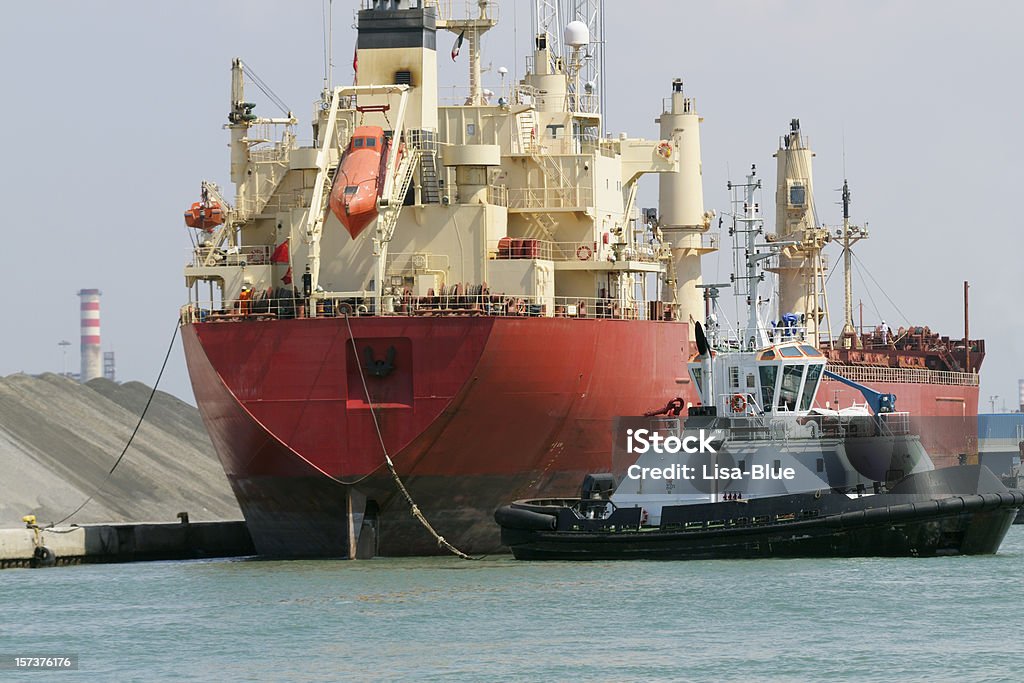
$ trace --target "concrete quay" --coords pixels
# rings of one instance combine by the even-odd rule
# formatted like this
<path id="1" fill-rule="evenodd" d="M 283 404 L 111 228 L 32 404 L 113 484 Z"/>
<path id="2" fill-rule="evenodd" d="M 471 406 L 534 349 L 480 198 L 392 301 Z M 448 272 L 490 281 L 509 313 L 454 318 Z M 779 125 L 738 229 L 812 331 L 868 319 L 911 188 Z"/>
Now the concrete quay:
<path id="1" fill-rule="evenodd" d="M 187 515 L 182 515 L 179 523 L 118 523 L 46 528 L 30 527 L 0 529 L 0 568 L 58 566 L 87 563 L 105 563 L 235 557 L 255 555 L 255 550 L 245 522 L 240 520 L 189 522 Z"/>

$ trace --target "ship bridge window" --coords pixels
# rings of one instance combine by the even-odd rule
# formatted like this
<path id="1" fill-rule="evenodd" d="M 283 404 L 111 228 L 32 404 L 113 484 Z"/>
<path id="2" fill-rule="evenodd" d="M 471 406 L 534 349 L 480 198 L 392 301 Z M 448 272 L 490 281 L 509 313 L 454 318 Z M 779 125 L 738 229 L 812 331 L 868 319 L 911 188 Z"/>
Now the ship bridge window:
<path id="1" fill-rule="evenodd" d="M 801 396 L 800 407 L 800 411 L 805 411 L 810 409 L 816 390 L 824 366 L 820 364 L 813 364 L 808 366 L 807 374 L 803 391 Z"/>
<path id="2" fill-rule="evenodd" d="M 778 408 L 790 411 L 796 411 L 798 395 L 805 367 L 804 365 L 786 365 L 783 369 L 783 373 L 780 385 L 778 404 Z"/>
<path id="3" fill-rule="evenodd" d="M 353 141 L 353 148 L 362 148 L 364 143 L 364 139 L 362 138 L 354 138 Z"/>
<path id="4" fill-rule="evenodd" d="M 816 349 L 812 346 L 808 345 L 801 345 L 800 348 L 807 356 L 814 357 L 820 357 L 822 354 Z"/>
<path id="5" fill-rule="evenodd" d="M 778 365 L 761 365 L 759 369 L 762 397 L 762 404 L 766 411 L 770 411 L 772 407 L 778 370 Z"/>
<path id="6" fill-rule="evenodd" d="M 788 347 L 783 347 L 779 348 L 779 352 L 782 357 L 789 358 L 798 358 L 803 357 L 799 349 L 795 347 L 790 346 Z"/>
<path id="7" fill-rule="evenodd" d="M 794 184 L 789 189 L 789 205 L 792 207 L 804 207 L 806 203 L 806 189 L 804 185 L 800 184 Z"/>

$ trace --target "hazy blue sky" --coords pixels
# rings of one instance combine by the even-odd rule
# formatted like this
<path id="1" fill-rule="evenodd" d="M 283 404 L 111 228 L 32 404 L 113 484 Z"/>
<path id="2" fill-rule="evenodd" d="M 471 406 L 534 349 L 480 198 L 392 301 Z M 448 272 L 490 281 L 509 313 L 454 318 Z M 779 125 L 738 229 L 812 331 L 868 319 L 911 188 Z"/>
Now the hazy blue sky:
<path id="1" fill-rule="evenodd" d="M 982 373 L 982 410 L 991 394 L 1010 407 L 1017 404 L 1017 379 L 1024 376 L 1020 297 L 1024 240 L 1018 223 L 1022 150 L 1020 66 L 1024 60 L 1024 4 L 1007 2 L 811 2 L 759 1 L 703 2 L 608 0 L 608 130 L 656 138 L 655 118 L 673 77 L 681 76 L 705 119 L 702 141 L 706 207 L 727 210 L 725 183 L 756 163 L 769 187 L 774 181 L 774 151 L 791 118 L 799 116 L 817 154 L 815 172 L 819 218 L 829 224 L 841 221 L 835 189 L 843 183 L 843 142 L 856 222 L 869 221 L 873 237 L 856 248 L 862 262 L 911 321 L 953 336 L 963 335 L 962 280 L 972 281 L 972 335 L 986 338 L 989 352 Z M 3 266 L 9 280 L 0 373 L 60 371 L 60 339 L 72 341 L 69 366 L 78 368 L 78 288 L 102 288 L 103 349 L 117 351 L 118 379 L 153 382 L 186 294 L 181 272 L 190 250 L 181 212 L 196 198 L 201 178 L 215 179 L 228 189 L 227 133 L 221 128 L 228 110 L 230 59 L 241 55 L 300 117 L 300 138 L 308 138 L 310 110 L 324 77 L 320 0 L 223 2 L 42 2 L 5 4 L 0 30 L 0 89 L 6 121 L 0 186 L 5 207 Z M 529 42 L 529 1 L 500 2 L 503 24 L 485 39 L 486 85 L 497 90 L 499 65 L 520 73 Z M 354 1 L 335 1 L 335 82 L 351 82 Z M 870 296 L 855 276 L 867 323 L 883 318 L 894 328 L 907 322 L 872 283 Z M 465 61 L 453 65 L 447 55 L 453 37 L 443 33 L 437 41 L 442 83 L 465 83 Z M 179 344 L 161 387 L 192 400 Z M 267 100 L 251 89 L 260 113 L 275 115 Z M 649 182 L 640 204 L 652 205 L 655 185 Z M 705 262 L 706 277 L 717 277 L 715 256 Z M 838 326 L 841 289 L 830 302 Z M 513 50 L 513 16 L 518 17 L 518 50 Z M 764 195 L 767 216 L 773 215 L 771 190 Z"/>

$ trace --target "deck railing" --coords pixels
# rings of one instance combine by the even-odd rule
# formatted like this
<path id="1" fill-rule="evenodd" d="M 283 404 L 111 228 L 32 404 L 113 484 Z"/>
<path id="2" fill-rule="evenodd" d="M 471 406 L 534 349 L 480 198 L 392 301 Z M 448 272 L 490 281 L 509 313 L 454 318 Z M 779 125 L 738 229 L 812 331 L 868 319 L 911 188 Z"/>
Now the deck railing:
<path id="1" fill-rule="evenodd" d="M 652 263 L 660 262 L 658 248 L 653 245 L 603 245 L 594 241 L 560 242 L 528 238 L 503 238 L 488 243 L 488 251 L 493 259 L 539 259 L 555 261 L 612 261 L 625 260 Z"/>
<path id="2" fill-rule="evenodd" d="M 231 266 L 262 265 L 269 264 L 275 245 L 251 245 L 225 249 L 210 247 L 200 247 L 194 250 L 191 265 L 197 267 L 205 267 L 210 260 L 209 266 Z"/>
<path id="3" fill-rule="evenodd" d="M 459 294 L 448 288 L 446 293 L 422 297 L 408 296 L 383 296 L 383 316 L 526 317 L 544 317 L 622 320 L 652 320 L 651 304 L 640 301 L 622 303 L 615 299 L 595 297 L 530 297 L 499 294 Z M 284 319 L 375 315 L 373 297 L 329 297 L 316 302 L 315 317 L 307 301 L 298 294 L 291 296 L 282 290 L 278 296 L 255 292 L 249 297 L 223 301 L 193 301 L 181 308 L 181 318 L 184 323 L 227 321 Z"/>
<path id="4" fill-rule="evenodd" d="M 829 363 L 827 369 L 855 382 L 865 382 L 934 384 L 956 386 L 979 386 L 979 375 L 972 373 L 942 371 L 923 369 L 844 365 Z M 824 381 L 835 381 L 826 377 Z"/>

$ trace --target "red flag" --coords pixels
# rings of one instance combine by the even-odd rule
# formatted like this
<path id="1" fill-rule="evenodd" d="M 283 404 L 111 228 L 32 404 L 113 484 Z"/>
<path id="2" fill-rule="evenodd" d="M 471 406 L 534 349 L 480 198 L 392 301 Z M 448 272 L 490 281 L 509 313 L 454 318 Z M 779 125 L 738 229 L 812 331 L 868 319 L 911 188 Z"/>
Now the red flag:
<path id="1" fill-rule="evenodd" d="M 285 274 L 281 279 L 284 284 L 288 285 L 292 284 L 292 269 L 289 267 L 288 271 Z"/>
<path id="2" fill-rule="evenodd" d="M 358 73 L 358 51 L 357 47 L 354 47 L 353 62 L 352 61 L 353 70 Z"/>
<path id="3" fill-rule="evenodd" d="M 271 256 L 271 263 L 289 263 L 289 248 L 288 241 L 286 240 L 276 247 Z"/>

